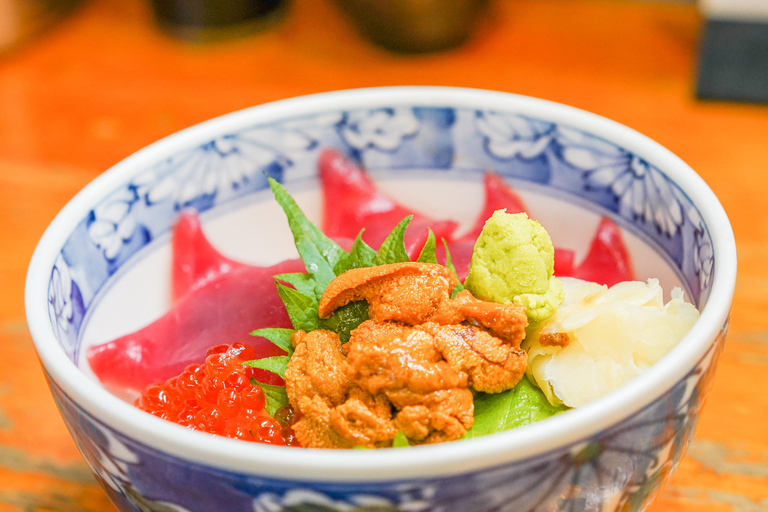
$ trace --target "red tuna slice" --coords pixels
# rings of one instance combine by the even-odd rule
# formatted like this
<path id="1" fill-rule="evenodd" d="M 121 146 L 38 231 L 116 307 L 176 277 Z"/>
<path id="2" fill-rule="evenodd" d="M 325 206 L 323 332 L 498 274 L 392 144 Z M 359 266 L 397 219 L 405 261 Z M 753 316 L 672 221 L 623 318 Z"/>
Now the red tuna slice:
<path id="1" fill-rule="evenodd" d="M 373 248 L 378 248 L 389 233 L 402 219 L 409 215 L 414 215 L 405 237 L 406 248 L 410 254 L 419 251 L 428 236 L 428 228 L 432 229 L 438 240 L 445 238 L 449 240 L 458 225 L 453 221 L 436 221 L 399 204 L 378 189 L 363 170 L 334 149 L 326 149 L 319 156 L 319 170 L 322 183 L 324 205 L 322 228 L 325 234 L 332 238 L 355 238 L 362 228 L 366 228 L 362 238 Z"/>
<path id="2" fill-rule="evenodd" d="M 528 211 L 523 201 L 512 188 L 505 183 L 502 177 L 492 172 L 487 171 L 484 176 L 484 182 L 485 200 L 483 208 L 472 229 L 461 238 L 475 241 L 481 233 L 485 223 L 495 211 L 502 209 L 506 209 L 507 213 L 514 214 Z"/>
<path id="3" fill-rule="evenodd" d="M 282 354 L 281 350 L 265 340 L 248 336 L 253 329 L 272 327 L 292 327 L 288 316 L 276 290 L 273 276 L 282 273 L 304 271 L 301 260 L 290 260 L 270 267 L 243 266 L 204 284 L 191 293 L 185 295 L 163 316 L 151 324 L 135 332 L 101 345 L 90 348 L 87 355 L 90 367 L 105 387 L 120 397 L 132 399 L 149 384 L 165 380 L 180 373 L 187 365 L 201 363 L 210 347 L 224 343 L 229 344 L 241 341 L 255 347 L 259 358 Z M 279 377 L 266 373 L 256 377 L 267 383 L 280 384 Z"/>
<path id="4" fill-rule="evenodd" d="M 175 302 L 188 293 L 216 279 L 222 275 L 245 266 L 245 264 L 226 258 L 213 247 L 203 233 L 197 212 L 191 211 L 180 214 L 173 232 L 172 247 L 173 258 L 172 267 L 172 297 Z"/>
<path id="5" fill-rule="evenodd" d="M 418 219 L 414 218 L 410 223 L 404 239 L 406 251 L 412 261 L 416 261 L 420 254 L 429 236 L 429 228 L 434 228 L 434 224 L 431 225 Z M 436 235 L 436 249 L 444 251 L 442 247 L 442 238 Z M 384 238 L 378 243 L 380 245 Z M 438 260 L 443 264 L 445 262 Z M 367 229 L 365 233 L 367 234 Z"/>
<path id="6" fill-rule="evenodd" d="M 619 282 L 632 280 L 636 279 L 630 255 L 623 240 L 620 229 L 615 223 L 606 217 L 603 217 L 598 226 L 587 255 L 581 263 L 574 268 L 572 276 L 580 279 L 592 281 L 611 286 Z"/>
<path id="7" fill-rule="evenodd" d="M 554 273 L 556 276 L 567 277 L 573 277 L 574 271 L 575 252 L 567 249 L 555 248 L 554 251 Z"/>

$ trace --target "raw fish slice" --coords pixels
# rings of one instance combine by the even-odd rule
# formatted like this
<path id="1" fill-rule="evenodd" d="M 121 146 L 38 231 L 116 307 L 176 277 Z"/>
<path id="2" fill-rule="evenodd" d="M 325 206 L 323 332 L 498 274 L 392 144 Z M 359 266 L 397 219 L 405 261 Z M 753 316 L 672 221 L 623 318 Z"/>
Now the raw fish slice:
<path id="1" fill-rule="evenodd" d="M 571 276 L 581 279 L 611 286 L 622 281 L 630 281 L 635 279 L 635 275 L 629 252 L 623 240 L 620 229 L 616 224 L 607 217 L 603 217 L 598 226 L 587 255 L 581 263 L 575 267 Z"/>
<path id="2" fill-rule="evenodd" d="M 554 274 L 559 277 L 568 277 L 573 276 L 574 270 L 575 252 L 570 250 L 555 247 L 554 251 Z"/>
<path id="3" fill-rule="evenodd" d="M 222 275 L 245 266 L 245 264 L 226 258 L 213 247 L 203 233 L 197 212 L 190 211 L 181 213 L 174 229 L 172 243 L 173 260 L 172 265 L 172 295 L 174 303 L 188 293 L 214 280 Z"/>
<path id="4" fill-rule="evenodd" d="M 244 342 L 255 347 L 259 358 L 282 354 L 281 350 L 265 340 L 249 336 L 254 329 L 269 327 L 292 327 L 285 308 L 276 291 L 273 276 L 282 273 L 304 271 L 303 263 L 299 259 L 286 261 L 270 267 L 242 266 L 200 286 L 180 299 L 169 312 L 148 326 L 110 342 L 90 348 L 87 355 L 90 367 L 105 387 L 120 397 L 131 400 L 148 385 L 178 375 L 188 365 L 202 363 L 209 348 L 218 344 Z M 281 380 L 267 371 L 257 379 L 266 383 L 281 384 Z"/>
<path id="5" fill-rule="evenodd" d="M 527 214 L 527 209 L 523 201 L 512 188 L 505 183 L 502 177 L 492 172 L 486 171 L 484 178 L 484 185 L 485 199 L 483 208 L 475 223 L 474 227 L 460 239 L 465 240 L 471 240 L 473 243 L 479 236 L 486 222 L 494 212 L 500 209 L 505 209 L 510 214 L 526 212 Z"/>
<path id="6" fill-rule="evenodd" d="M 414 215 L 405 237 L 406 248 L 409 254 L 418 253 L 428 237 L 428 228 L 432 229 L 438 241 L 442 238 L 450 240 L 458 224 L 453 221 L 436 221 L 399 204 L 378 189 L 362 169 L 350 161 L 339 152 L 331 149 L 325 149 L 319 157 L 319 171 L 321 177 L 324 203 L 322 228 L 324 233 L 331 238 L 341 237 L 354 239 L 361 229 L 365 229 L 363 239 L 376 250 L 393 228 L 406 216 Z"/>

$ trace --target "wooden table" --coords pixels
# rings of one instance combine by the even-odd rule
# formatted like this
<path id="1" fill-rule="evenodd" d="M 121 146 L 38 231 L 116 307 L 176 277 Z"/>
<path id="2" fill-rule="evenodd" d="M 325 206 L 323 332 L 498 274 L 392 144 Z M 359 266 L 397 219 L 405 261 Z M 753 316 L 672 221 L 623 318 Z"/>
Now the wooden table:
<path id="1" fill-rule="evenodd" d="M 733 308 L 732 329 L 713 390 L 688 455 L 651 511 L 754 512 L 768 509 L 768 291 L 768 107 L 698 102 L 692 97 L 696 53 L 701 23 L 692 5 L 621 1 L 510 0 L 502 1 L 474 39 L 462 49 L 430 56 L 399 57 L 374 48 L 362 40 L 328 0 L 295 0 L 285 20 L 268 31 L 243 40 L 206 46 L 188 46 L 162 35 L 154 27 L 141 0 L 93 0 L 36 42 L 0 59 L 0 355 L 0 511 L 103 511 L 114 510 L 94 481 L 64 427 L 46 388 L 25 323 L 22 297 L 25 271 L 35 244 L 49 221 L 74 193 L 108 167 L 148 143 L 187 126 L 233 110 L 289 96 L 343 88 L 401 84 L 436 84 L 489 88 L 542 97 L 596 112 L 639 130 L 665 145 L 697 169 L 722 201 L 733 223 L 739 250 L 739 276 Z"/>

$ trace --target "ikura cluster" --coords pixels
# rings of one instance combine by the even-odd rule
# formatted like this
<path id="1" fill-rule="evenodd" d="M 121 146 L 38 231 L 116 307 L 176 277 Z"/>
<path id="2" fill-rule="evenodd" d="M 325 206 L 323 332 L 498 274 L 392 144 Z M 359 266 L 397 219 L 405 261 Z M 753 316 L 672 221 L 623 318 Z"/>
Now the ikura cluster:
<path id="1" fill-rule="evenodd" d="M 181 374 L 162 383 L 148 386 L 135 403 L 137 407 L 156 416 L 189 428 L 231 438 L 277 445 L 299 446 L 291 428 L 296 419 L 293 409 L 289 405 L 278 410 L 273 418 L 265 411 L 266 402 L 263 390 L 259 385 L 251 384 L 254 369 L 241 363 L 257 358 L 254 348 L 241 343 L 229 345 L 218 345 L 208 350 L 204 365 L 189 365 Z"/>

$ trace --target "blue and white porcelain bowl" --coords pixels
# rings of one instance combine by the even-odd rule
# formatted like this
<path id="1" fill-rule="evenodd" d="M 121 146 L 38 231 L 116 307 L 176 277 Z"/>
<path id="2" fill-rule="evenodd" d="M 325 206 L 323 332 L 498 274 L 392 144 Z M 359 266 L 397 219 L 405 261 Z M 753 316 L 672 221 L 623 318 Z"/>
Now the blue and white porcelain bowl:
<path id="1" fill-rule="evenodd" d="M 567 106 L 498 92 L 432 87 L 401 87 L 335 92 L 272 103 L 221 117 L 175 134 L 127 158 L 86 187 L 55 218 L 41 240 L 29 268 L 26 293 L 28 323 L 54 397 L 73 436 L 100 483 L 120 510 L 264 512 L 291 511 L 515 512 L 555 510 L 604 511 L 643 510 L 679 462 L 692 435 L 723 344 L 736 275 L 736 251 L 731 226 L 717 198 L 694 171 L 665 148 L 620 124 Z M 397 199 L 437 218 L 455 218 L 468 227 L 481 207 L 483 171 L 491 167 L 516 188 L 559 245 L 583 254 L 600 216 L 609 216 L 622 227 L 640 278 L 659 277 L 666 287 L 681 285 L 703 314 L 678 347 L 646 373 L 596 402 L 542 422 L 482 438 L 399 450 L 321 451 L 270 446 L 212 437 L 153 417 L 110 394 L 96 382 L 81 359 L 84 347 L 136 329 L 161 315 L 169 307 L 169 231 L 179 210 L 192 205 L 201 211 L 207 235 L 229 256 L 256 263 L 273 263 L 293 254 L 287 226 L 268 192 L 265 173 L 283 182 L 312 217 L 319 217 L 318 152 L 330 145 L 362 162 L 376 182 Z"/>

